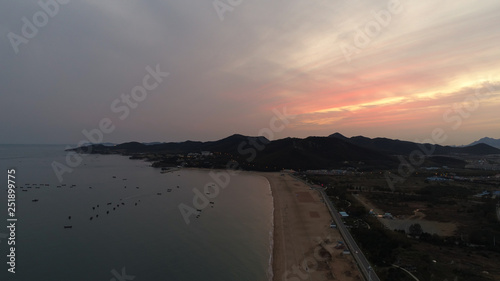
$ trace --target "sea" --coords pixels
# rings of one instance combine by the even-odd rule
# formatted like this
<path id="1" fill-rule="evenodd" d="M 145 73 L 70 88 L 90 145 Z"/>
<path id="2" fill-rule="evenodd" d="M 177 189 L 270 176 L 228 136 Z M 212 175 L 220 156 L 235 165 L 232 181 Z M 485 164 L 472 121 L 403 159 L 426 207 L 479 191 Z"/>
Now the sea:
<path id="1" fill-rule="evenodd" d="M 273 213 L 272 196 L 269 183 L 265 177 L 243 172 L 226 177 L 228 184 L 223 188 L 213 179 L 227 171 L 183 169 L 165 173 L 143 160 L 132 160 L 122 155 L 83 155 L 80 164 L 74 154 L 67 154 L 65 145 L 0 145 L 0 164 L 3 181 L 0 203 L 2 210 L 0 225 L 0 280 L 45 281 L 122 281 L 126 280 L 143 281 L 177 280 L 188 281 L 211 280 L 242 280 L 257 281 L 271 280 Z M 8 170 L 15 170 L 15 210 L 8 210 Z M 190 211 L 188 224 L 182 214 L 179 205 Z M 54 163 L 63 173 L 61 182 L 54 171 Z M 15 264 L 7 264 L 12 258 L 12 247 L 14 247 Z M 14 273 L 7 271 L 15 265 Z M 15 229 L 6 227 L 14 223 Z"/>

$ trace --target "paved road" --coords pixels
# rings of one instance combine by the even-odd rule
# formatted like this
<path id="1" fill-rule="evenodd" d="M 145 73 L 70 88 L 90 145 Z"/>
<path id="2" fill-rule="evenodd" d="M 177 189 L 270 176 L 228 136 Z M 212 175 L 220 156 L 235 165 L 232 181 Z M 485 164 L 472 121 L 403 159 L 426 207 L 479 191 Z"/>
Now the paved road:
<path id="1" fill-rule="evenodd" d="M 340 215 L 335 208 L 323 189 L 321 188 L 314 188 L 320 192 L 329 209 L 332 216 L 341 234 L 344 239 L 346 244 L 350 250 L 363 274 L 368 281 L 381 281 L 376 274 L 372 269 L 368 261 L 358 246 L 350 233 L 344 224 Z"/>

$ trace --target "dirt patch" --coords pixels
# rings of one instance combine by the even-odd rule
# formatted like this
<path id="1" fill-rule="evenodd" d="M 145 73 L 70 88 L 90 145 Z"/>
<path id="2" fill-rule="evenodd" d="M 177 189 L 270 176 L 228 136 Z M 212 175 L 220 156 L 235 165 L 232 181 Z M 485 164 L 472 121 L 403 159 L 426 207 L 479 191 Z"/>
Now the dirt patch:
<path id="1" fill-rule="evenodd" d="M 309 213 L 310 217 L 313 218 L 319 218 L 320 216 L 320 214 L 318 212 L 312 211 L 310 212 Z"/>
<path id="2" fill-rule="evenodd" d="M 310 192 L 297 192 L 295 193 L 298 201 L 302 203 L 308 203 L 313 202 L 315 201 Z"/>
<path id="3" fill-rule="evenodd" d="M 420 209 L 415 209 L 413 216 L 404 216 L 398 217 L 398 214 L 393 214 L 396 218 L 392 219 L 382 218 L 378 218 L 385 226 L 392 230 L 397 230 L 404 229 L 408 234 L 410 225 L 418 223 L 422 226 L 423 231 L 432 234 L 436 234 L 442 236 L 453 236 L 458 227 L 455 223 L 445 222 L 440 222 L 428 220 L 424 219 L 425 214 L 418 210 Z M 361 195 L 356 195 L 358 196 L 353 196 L 367 208 L 374 211 L 377 214 L 384 214 L 385 212 L 379 208 L 376 208 L 368 199 Z M 411 207 L 417 207 L 416 205 Z"/>
<path id="4" fill-rule="evenodd" d="M 394 230 L 398 229 L 404 229 L 408 234 L 410 225 L 417 223 L 421 225 L 423 231 L 432 234 L 436 234 L 442 236 L 453 236 L 455 231 L 458 227 L 453 223 L 447 223 L 432 221 L 427 220 L 418 218 L 414 219 L 390 219 L 380 218 L 379 220 L 390 229 Z"/>

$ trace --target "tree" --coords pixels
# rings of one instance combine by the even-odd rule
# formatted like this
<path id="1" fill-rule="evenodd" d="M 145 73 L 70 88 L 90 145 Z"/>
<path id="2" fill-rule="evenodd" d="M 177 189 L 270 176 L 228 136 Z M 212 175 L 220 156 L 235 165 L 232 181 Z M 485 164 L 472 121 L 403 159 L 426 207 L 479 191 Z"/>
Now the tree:
<path id="1" fill-rule="evenodd" d="M 421 235 L 423 231 L 421 225 L 417 223 L 415 224 L 410 225 L 409 230 L 409 234 L 414 237 L 417 236 Z"/>

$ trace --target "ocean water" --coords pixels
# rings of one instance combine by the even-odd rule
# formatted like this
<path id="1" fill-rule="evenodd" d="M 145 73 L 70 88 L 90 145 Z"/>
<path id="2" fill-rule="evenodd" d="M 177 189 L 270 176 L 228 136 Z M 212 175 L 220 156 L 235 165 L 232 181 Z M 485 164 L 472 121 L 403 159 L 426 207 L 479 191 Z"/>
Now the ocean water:
<path id="1" fill-rule="evenodd" d="M 51 166 L 54 161 L 66 164 L 64 146 L 0 145 L 0 165 L 4 180 L 0 205 L 2 209 L 0 233 L 1 265 L 0 280 L 39 280 L 43 281 L 72 280 L 134 280 L 138 281 L 161 280 L 246 280 L 257 281 L 270 279 L 270 257 L 272 253 L 272 199 L 269 183 L 264 177 L 243 173 L 230 177 L 228 186 L 216 193 L 206 194 L 202 187 L 214 181 L 208 171 L 184 169 L 163 174 L 146 162 L 116 155 L 85 155 L 82 163 L 70 172 L 63 174 L 63 182 L 59 182 Z M 8 248 L 7 241 L 7 169 L 16 169 L 16 265 L 15 274 L 7 272 Z M 190 224 L 186 223 L 178 208 L 180 203 L 193 207 L 194 188 L 202 194 L 213 197 L 207 207 L 202 209 L 198 218 L 194 215 L 190 216 Z M 71 225 L 72 229 L 65 229 L 64 225 Z"/>

